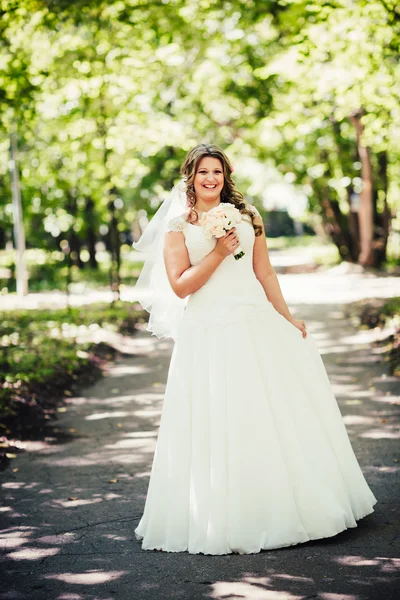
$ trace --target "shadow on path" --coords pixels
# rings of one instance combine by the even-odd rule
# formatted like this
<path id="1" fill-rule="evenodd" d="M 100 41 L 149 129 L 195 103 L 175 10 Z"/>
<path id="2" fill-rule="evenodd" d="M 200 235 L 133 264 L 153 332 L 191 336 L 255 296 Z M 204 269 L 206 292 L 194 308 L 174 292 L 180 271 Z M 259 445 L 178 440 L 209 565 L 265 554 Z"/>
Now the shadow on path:
<path id="1" fill-rule="evenodd" d="M 172 344 L 142 334 L 126 343 L 126 354 L 110 366 L 108 375 L 86 391 L 82 397 L 68 399 L 68 409 L 59 422 L 59 429 L 70 437 L 50 437 L 28 445 L 29 452 L 22 454 L 12 464 L 20 469 L 15 473 L 10 469 L 2 474 L 1 542 L 3 555 L 0 600 L 116 600 L 207 599 L 290 600 L 317 598 L 323 600 L 394 600 L 400 597 L 396 581 L 396 534 L 399 522 L 397 481 L 399 464 L 399 381 L 386 375 L 385 365 L 337 305 L 307 305 L 293 307 L 305 320 L 321 351 L 356 454 L 370 486 L 378 500 L 374 513 L 359 522 L 359 526 L 331 538 L 252 555 L 209 556 L 143 551 L 133 532 L 142 514 L 155 445 Z"/>

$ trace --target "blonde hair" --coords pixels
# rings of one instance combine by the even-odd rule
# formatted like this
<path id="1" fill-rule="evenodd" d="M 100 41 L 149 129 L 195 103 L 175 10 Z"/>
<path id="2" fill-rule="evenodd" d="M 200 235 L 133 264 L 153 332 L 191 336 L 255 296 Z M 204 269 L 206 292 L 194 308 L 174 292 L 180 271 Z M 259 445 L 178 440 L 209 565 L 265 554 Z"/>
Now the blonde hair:
<path id="1" fill-rule="evenodd" d="M 188 210 L 188 219 L 192 222 L 198 221 L 198 214 L 195 207 L 196 201 L 196 197 L 194 187 L 194 181 L 200 161 L 205 157 L 210 157 L 218 159 L 221 163 L 224 177 L 224 185 L 221 194 L 221 202 L 232 203 L 241 213 L 250 217 L 256 236 L 262 235 L 262 227 L 254 223 L 254 213 L 247 207 L 242 193 L 235 189 L 235 184 L 231 177 L 233 170 L 232 166 L 228 158 L 221 148 L 212 144 L 200 144 L 190 150 L 186 156 L 181 168 L 181 175 L 186 179 L 186 191 Z"/>

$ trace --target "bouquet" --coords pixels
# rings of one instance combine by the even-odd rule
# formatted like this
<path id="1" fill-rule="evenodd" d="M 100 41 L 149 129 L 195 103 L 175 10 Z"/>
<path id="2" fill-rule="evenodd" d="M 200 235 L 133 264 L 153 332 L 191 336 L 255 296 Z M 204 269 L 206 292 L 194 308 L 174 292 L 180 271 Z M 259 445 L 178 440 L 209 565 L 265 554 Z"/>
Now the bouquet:
<path id="1" fill-rule="evenodd" d="M 205 234 L 208 238 L 214 237 L 219 238 L 225 235 L 226 232 L 242 221 L 242 216 L 239 210 L 232 203 L 220 203 L 219 205 L 205 213 L 200 219 L 199 223 Z M 234 258 L 238 260 L 246 254 L 239 245 L 234 252 Z"/>

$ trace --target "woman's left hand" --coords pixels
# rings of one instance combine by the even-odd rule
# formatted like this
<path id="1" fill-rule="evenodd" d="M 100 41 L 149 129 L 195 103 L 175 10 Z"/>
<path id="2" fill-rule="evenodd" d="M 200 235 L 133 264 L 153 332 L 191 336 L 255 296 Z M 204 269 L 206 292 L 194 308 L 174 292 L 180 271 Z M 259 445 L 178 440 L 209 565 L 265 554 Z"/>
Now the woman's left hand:
<path id="1" fill-rule="evenodd" d="M 298 329 L 301 331 L 303 339 L 304 338 L 306 338 L 307 334 L 307 330 L 305 322 L 302 320 L 293 319 L 289 322 L 292 324 Z"/>

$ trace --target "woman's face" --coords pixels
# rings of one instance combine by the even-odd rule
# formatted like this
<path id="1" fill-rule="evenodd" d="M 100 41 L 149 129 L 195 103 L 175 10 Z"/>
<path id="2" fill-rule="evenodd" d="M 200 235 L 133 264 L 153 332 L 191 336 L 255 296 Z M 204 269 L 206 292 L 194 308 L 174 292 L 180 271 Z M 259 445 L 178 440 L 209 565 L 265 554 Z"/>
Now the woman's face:
<path id="1" fill-rule="evenodd" d="M 194 180 L 194 187 L 196 195 L 196 200 L 202 199 L 207 202 L 211 202 L 219 199 L 224 183 L 224 178 L 222 165 L 219 159 L 212 157 L 205 157 L 200 160 Z"/>

